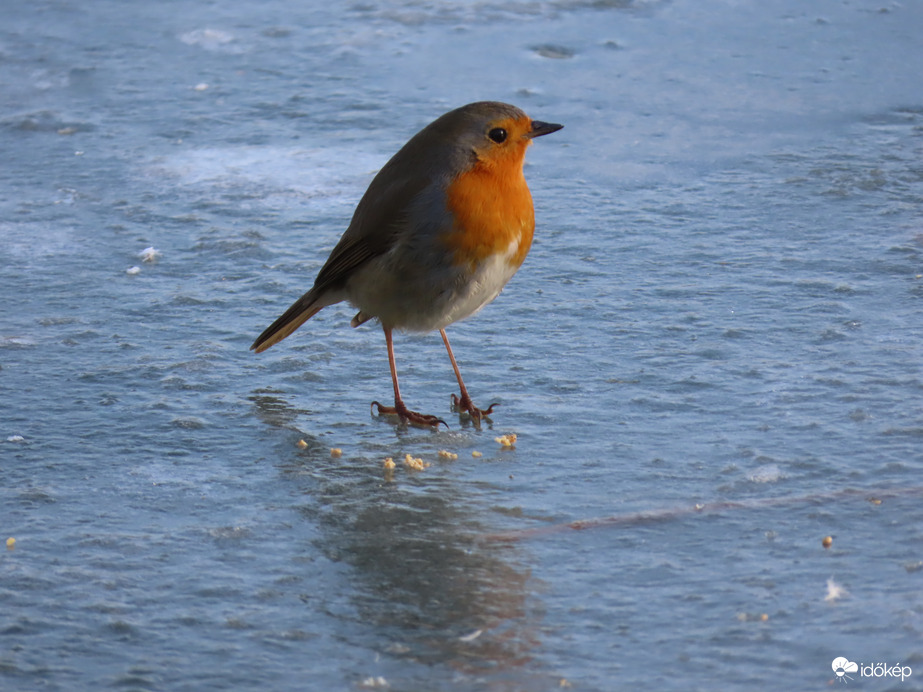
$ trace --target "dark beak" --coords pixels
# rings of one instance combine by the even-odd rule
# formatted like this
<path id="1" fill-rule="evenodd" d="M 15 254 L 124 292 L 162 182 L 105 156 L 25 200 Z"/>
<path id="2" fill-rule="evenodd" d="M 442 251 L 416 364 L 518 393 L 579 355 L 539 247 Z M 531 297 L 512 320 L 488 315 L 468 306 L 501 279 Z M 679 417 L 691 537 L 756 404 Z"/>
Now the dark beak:
<path id="1" fill-rule="evenodd" d="M 543 121 L 532 121 L 531 126 L 531 130 L 527 133 L 527 137 L 533 138 L 549 134 L 557 131 L 563 128 L 563 125 L 559 124 L 542 122 Z"/>

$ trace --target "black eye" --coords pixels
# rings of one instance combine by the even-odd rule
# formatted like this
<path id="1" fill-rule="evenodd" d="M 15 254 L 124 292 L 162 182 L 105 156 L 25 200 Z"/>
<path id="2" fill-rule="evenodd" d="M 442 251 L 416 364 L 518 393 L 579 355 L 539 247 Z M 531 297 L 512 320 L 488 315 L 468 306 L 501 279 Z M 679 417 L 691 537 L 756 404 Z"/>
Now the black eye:
<path id="1" fill-rule="evenodd" d="M 495 128 L 490 130 L 488 134 L 489 138 L 496 143 L 502 143 L 506 140 L 508 135 L 507 131 L 503 128 Z"/>

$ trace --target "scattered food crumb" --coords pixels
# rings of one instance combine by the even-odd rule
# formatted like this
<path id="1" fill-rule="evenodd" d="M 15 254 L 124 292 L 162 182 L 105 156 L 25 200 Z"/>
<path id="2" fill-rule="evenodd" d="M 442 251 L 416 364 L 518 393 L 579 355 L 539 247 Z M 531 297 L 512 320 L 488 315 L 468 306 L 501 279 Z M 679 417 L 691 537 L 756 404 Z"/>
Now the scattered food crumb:
<path id="1" fill-rule="evenodd" d="M 210 86 L 206 83 L 198 83 L 194 88 L 194 90 L 199 91 L 204 91 L 208 89 Z"/>
<path id="2" fill-rule="evenodd" d="M 15 548 L 16 540 L 14 537 L 10 537 L 6 539 L 6 547 L 8 550 L 12 550 Z"/>
<path id="3" fill-rule="evenodd" d="M 383 467 L 387 470 L 392 470 L 396 467 L 396 463 L 394 462 L 393 458 L 389 457 L 383 461 Z"/>
<path id="4" fill-rule="evenodd" d="M 701 503 L 698 503 L 694 505 L 694 509 L 697 511 L 702 511 L 705 507 L 705 505 Z"/>
<path id="5" fill-rule="evenodd" d="M 8 437 L 7 440 L 9 442 L 17 443 L 26 441 L 24 437 L 20 435 L 15 434 Z"/>
<path id="6" fill-rule="evenodd" d="M 572 684 L 565 678 L 561 678 L 559 682 L 559 687 L 564 688 L 572 688 Z"/>
<path id="7" fill-rule="evenodd" d="M 873 498 L 869 498 L 869 502 L 872 504 L 876 505 L 880 505 L 882 504 L 882 500 L 881 499 L 872 497 Z"/>
<path id="8" fill-rule="evenodd" d="M 473 458 L 478 458 L 482 457 L 482 453 L 480 451 L 474 450 L 471 454 Z"/>
<path id="9" fill-rule="evenodd" d="M 303 439 L 299 439 L 299 440 L 296 444 L 299 448 L 304 449 L 308 447 L 308 443 Z"/>
<path id="10" fill-rule="evenodd" d="M 386 688 L 391 687 L 384 677 L 380 676 L 368 677 L 361 682 L 360 686 L 364 688 Z"/>
<path id="11" fill-rule="evenodd" d="M 831 547 L 833 541 L 832 536 L 827 535 L 823 538 L 822 542 L 823 548 L 827 549 Z"/>
<path id="12" fill-rule="evenodd" d="M 458 454 L 450 452 L 446 450 L 441 450 L 437 453 L 439 457 L 447 459 L 451 459 L 453 460 L 458 458 Z"/>
<path id="13" fill-rule="evenodd" d="M 330 453 L 331 457 L 336 458 L 338 458 L 342 456 L 342 449 L 340 448 L 331 448 Z"/>
<path id="14" fill-rule="evenodd" d="M 424 462 L 422 458 L 414 458 L 411 454 L 406 454 L 404 460 L 404 464 L 410 468 L 414 470 L 422 470 L 430 466 L 430 463 Z"/>
<path id="15" fill-rule="evenodd" d="M 504 447 L 510 448 L 514 446 L 517 440 L 517 435 L 514 433 L 510 433 L 496 438 L 494 440 Z"/>
<path id="16" fill-rule="evenodd" d="M 830 602 L 837 600 L 846 596 L 848 592 L 845 588 L 838 584 L 831 578 L 827 580 L 827 593 L 824 600 Z"/>
<path id="17" fill-rule="evenodd" d="M 478 629 L 473 632 L 463 636 L 459 637 L 459 640 L 463 642 L 470 642 L 476 639 L 483 633 L 483 629 Z"/>
<path id="18" fill-rule="evenodd" d="M 161 252 L 152 246 L 146 248 L 139 253 L 138 256 L 144 262 L 154 262 L 162 256 Z"/>
<path id="19" fill-rule="evenodd" d="M 127 269 L 126 269 L 125 273 L 131 276 L 137 275 L 141 272 L 141 268 L 137 266 L 132 266 Z"/>
<path id="20" fill-rule="evenodd" d="M 764 622 L 768 621 L 769 619 L 769 615 L 766 613 L 762 613 L 759 619 Z"/>

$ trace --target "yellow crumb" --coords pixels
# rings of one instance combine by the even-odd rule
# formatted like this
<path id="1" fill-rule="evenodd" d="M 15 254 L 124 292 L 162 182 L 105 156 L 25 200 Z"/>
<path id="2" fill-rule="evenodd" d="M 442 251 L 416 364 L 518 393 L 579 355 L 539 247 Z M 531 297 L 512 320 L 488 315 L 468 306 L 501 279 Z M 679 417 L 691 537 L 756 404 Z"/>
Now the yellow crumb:
<path id="1" fill-rule="evenodd" d="M 517 435 L 514 433 L 510 433 L 496 438 L 494 440 L 504 447 L 513 447 L 517 440 Z"/>
<path id="2" fill-rule="evenodd" d="M 769 619 L 769 615 L 766 613 L 762 613 L 760 616 L 760 620 L 764 622 L 768 621 Z"/>
<path id="3" fill-rule="evenodd" d="M 422 458 L 413 458 L 411 454 L 406 454 L 404 460 L 404 464 L 410 468 L 416 470 L 422 470 L 430 466 L 430 463 L 422 461 Z"/>
<path id="4" fill-rule="evenodd" d="M 825 536 L 822 541 L 822 544 L 825 549 L 830 547 L 831 546 L 833 541 L 832 536 Z"/>
<path id="5" fill-rule="evenodd" d="M 473 458 L 478 458 L 482 457 L 482 453 L 480 451 L 474 450 L 471 454 Z"/>
<path id="6" fill-rule="evenodd" d="M 296 443 L 299 448 L 303 449 L 307 448 L 308 444 L 304 439 L 301 439 Z"/>
<path id="7" fill-rule="evenodd" d="M 396 463 L 394 462 L 393 458 L 389 457 L 383 461 L 383 467 L 387 470 L 392 470 L 396 467 Z"/>
<path id="8" fill-rule="evenodd" d="M 336 458 L 337 458 L 341 457 L 343 452 L 341 448 L 331 448 L 330 453 L 331 457 Z"/>
<path id="9" fill-rule="evenodd" d="M 882 504 L 882 500 L 877 498 L 869 498 L 869 502 L 875 505 L 880 505 Z"/>
<path id="10" fill-rule="evenodd" d="M 450 452 L 446 450 L 441 450 L 437 453 L 439 457 L 447 459 L 453 459 L 453 460 L 458 458 L 458 454 Z"/>
<path id="11" fill-rule="evenodd" d="M 6 539 L 6 546 L 8 550 L 12 550 L 15 548 L 16 540 L 14 537 L 10 537 Z"/>

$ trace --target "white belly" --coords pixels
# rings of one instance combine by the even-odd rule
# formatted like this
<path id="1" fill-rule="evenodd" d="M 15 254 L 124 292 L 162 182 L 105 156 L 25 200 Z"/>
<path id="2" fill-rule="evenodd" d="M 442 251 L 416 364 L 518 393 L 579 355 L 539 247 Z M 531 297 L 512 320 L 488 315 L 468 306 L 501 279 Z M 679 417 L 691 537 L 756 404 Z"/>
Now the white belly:
<path id="1" fill-rule="evenodd" d="M 518 249 L 517 243 L 512 243 L 506 252 L 494 255 L 479 263 L 473 272 L 466 266 L 458 266 L 436 272 L 399 272 L 390 266 L 387 255 L 372 260 L 359 271 L 347 287 L 348 300 L 360 310 L 364 318 L 378 318 L 384 326 L 411 331 L 430 331 L 439 329 L 472 315 L 494 299 L 519 268 L 510 262 Z"/>

